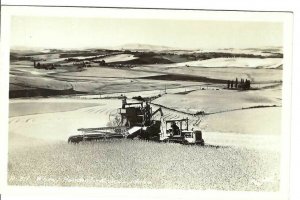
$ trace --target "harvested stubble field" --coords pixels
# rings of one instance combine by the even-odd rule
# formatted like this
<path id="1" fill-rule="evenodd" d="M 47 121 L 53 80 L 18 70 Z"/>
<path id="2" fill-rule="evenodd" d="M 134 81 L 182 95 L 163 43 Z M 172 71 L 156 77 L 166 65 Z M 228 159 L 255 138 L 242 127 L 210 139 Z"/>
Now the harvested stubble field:
<path id="1" fill-rule="evenodd" d="M 178 110 L 191 113 L 195 113 L 200 111 L 204 111 L 206 113 L 216 113 L 235 110 L 248 108 L 260 106 L 281 106 L 281 91 L 275 88 L 273 89 L 269 89 L 248 91 L 226 90 L 201 90 L 193 91 L 185 95 L 177 94 L 168 94 L 161 97 L 153 101 L 154 103 L 172 108 Z"/>

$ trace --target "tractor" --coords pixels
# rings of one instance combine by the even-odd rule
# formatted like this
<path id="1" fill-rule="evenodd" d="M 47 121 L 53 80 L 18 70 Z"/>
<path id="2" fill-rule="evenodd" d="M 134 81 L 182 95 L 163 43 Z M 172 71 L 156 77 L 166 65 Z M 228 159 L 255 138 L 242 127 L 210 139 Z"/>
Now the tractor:
<path id="1" fill-rule="evenodd" d="M 198 130 L 189 130 L 188 118 L 183 118 L 185 119 L 169 120 L 165 121 L 165 126 L 163 130 L 162 129 L 162 134 L 166 137 L 161 141 L 166 142 L 168 142 L 184 144 L 194 144 L 203 146 L 204 145 L 204 141 L 202 137 L 202 131 Z"/>

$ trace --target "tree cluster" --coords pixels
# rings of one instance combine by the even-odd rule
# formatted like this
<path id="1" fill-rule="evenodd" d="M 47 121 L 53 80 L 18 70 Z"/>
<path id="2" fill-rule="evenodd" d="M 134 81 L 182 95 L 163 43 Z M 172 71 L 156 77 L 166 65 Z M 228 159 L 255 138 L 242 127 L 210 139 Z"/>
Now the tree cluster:
<path id="1" fill-rule="evenodd" d="M 34 61 L 34 68 L 39 69 L 44 69 L 48 70 L 57 69 L 55 68 L 60 66 L 58 65 L 57 65 L 50 63 L 42 64 L 39 62 L 36 63 L 36 61 Z"/>
<path id="2" fill-rule="evenodd" d="M 251 81 L 247 79 L 240 79 L 240 83 L 237 77 L 235 81 L 233 80 L 228 80 L 227 83 L 227 88 L 229 89 L 233 89 L 248 90 L 251 88 Z"/>

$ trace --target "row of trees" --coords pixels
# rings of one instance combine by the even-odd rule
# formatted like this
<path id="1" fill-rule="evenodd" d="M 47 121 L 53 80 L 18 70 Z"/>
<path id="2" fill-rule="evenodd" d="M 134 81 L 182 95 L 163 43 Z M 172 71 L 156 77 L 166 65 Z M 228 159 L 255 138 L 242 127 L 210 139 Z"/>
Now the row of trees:
<path id="1" fill-rule="evenodd" d="M 238 80 L 238 79 L 237 77 L 235 81 L 233 80 L 228 80 L 227 83 L 227 88 L 230 89 L 234 89 L 249 90 L 251 88 L 251 84 L 250 80 L 246 79 L 240 79 L 240 83 Z"/>
<path id="2" fill-rule="evenodd" d="M 55 65 L 50 63 L 44 64 L 42 64 L 39 62 L 36 63 L 36 61 L 34 61 L 34 68 L 39 69 L 44 69 L 49 70 L 56 69 L 57 66 L 59 66 L 59 65 Z"/>

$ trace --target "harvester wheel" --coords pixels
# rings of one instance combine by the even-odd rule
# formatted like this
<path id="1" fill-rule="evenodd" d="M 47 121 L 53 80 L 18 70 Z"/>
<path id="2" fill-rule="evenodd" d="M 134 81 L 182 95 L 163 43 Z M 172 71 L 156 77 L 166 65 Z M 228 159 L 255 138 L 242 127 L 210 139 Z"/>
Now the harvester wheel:
<path id="1" fill-rule="evenodd" d="M 72 136 L 68 138 L 68 143 L 72 143 L 76 144 L 82 141 L 83 141 L 83 137 L 76 136 Z"/>

